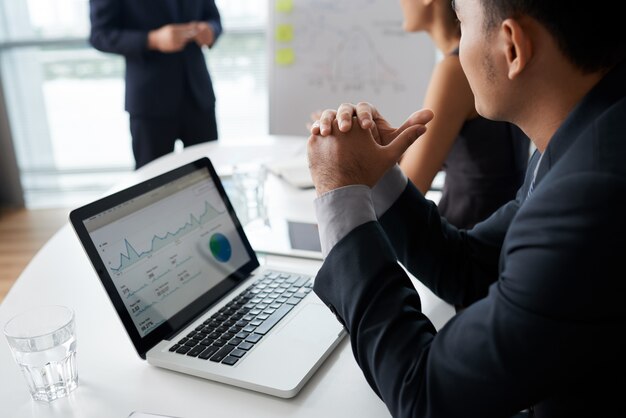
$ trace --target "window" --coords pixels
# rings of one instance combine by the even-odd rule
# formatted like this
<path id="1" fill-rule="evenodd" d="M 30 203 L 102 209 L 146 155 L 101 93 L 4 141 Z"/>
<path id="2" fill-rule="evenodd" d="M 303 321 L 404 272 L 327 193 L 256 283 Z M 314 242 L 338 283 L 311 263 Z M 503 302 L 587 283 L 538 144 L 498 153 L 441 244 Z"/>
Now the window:
<path id="1" fill-rule="evenodd" d="M 87 40 L 89 29 L 89 0 L 0 0 L 0 69 L 27 206 L 76 206 L 101 195 L 132 169 L 133 163 L 127 115 L 124 110 L 124 60 L 117 55 L 100 53 L 89 46 Z M 215 47 L 206 54 L 217 97 L 218 134 L 223 142 L 268 133 L 267 62 L 265 34 L 267 3 L 256 0 L 217 0 L 225 31 Z"/>

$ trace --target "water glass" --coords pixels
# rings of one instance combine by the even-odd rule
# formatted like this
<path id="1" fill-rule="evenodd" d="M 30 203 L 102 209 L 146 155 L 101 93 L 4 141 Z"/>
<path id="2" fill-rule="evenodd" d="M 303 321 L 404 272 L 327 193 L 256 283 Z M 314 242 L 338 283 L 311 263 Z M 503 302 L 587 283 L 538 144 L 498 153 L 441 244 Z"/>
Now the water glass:
<path id="1" fill-rule="evenodd" d="M 239 219 L 244 226 L 257 219 L 267 220 L 267 211 L 265 199 L 265 186 L 267 175 L 267 171 L 265 167 L 261 165 L 241 165 L 234 167 L 232 179 L 234 188 L 233 193 L 229 196 L 232 202 Z"/>
<path id="2" fill-rule="evenodd" d="M 74 311 L 64 306 L 41 306 L 22 313 L 9 320 L 5 326 L 4 332 L 15 359 L 26 381 L 33 399 L 47 402 L 66 396 L 77 387 L 78 381 L 76 365 L 76 340 Z"/>

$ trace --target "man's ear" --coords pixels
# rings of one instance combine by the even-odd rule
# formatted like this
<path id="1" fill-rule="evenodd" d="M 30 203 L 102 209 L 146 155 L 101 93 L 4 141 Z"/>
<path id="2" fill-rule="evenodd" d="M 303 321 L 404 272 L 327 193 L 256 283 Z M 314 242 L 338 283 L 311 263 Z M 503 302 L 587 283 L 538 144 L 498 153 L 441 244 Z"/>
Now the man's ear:
<path id="1" fill-rule="evenodd" d="M 533 51 L 531 38 L 527 26 L 523 26 L 517 19 L 510 18 L 504 20 L 501 25 L 501 30 L 504 40 L 503 44 L 504 52 L 508 69 L 508 76 L 511 80 L 515 78 L 523 72 L 531 58 Z"/>

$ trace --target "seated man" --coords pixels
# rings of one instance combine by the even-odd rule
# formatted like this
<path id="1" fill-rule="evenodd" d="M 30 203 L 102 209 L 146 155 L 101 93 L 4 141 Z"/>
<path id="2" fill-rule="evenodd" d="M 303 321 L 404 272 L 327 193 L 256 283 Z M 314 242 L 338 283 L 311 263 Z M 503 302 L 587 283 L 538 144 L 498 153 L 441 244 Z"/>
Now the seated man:
<path id="1" fill-rule="evenodd" d="M 626 280 L 622 280 L 626 238 L 626 54 L 617 3 L 606 0 L 594 5 L 566 1 L 498 0 L 454 0 L 461 27 L 460 60 L 474 94 L 477 111 L 486 118 L 514 122 L 529 136 L 537 148 L 517 197 L 470 231 L 456 229 L 439 216 L 435 204 L 426 200 L 395 164 L 404 151 L 422 134 L 433 115 L 428 109 L 414 113 L 398 130 L 391 127 L 372 105 L 365 103 L 325 111 L 313 126 L 309 144 L 309 161 L 317 192 L 316 207 L 325 262 L 315 281 L 315 291 L 348 329 L 355 357 L 370 385 L 396 417 L 507 417 L 527 408 L 535 417 L 623 417 L 622 382 L 626 373 L 625 344 L 619 332 L 626 329 Z M 398 261 L 440 297 L 451 304 L 468 306 L 438 332 L 421 310 L 420 298 Z"/>

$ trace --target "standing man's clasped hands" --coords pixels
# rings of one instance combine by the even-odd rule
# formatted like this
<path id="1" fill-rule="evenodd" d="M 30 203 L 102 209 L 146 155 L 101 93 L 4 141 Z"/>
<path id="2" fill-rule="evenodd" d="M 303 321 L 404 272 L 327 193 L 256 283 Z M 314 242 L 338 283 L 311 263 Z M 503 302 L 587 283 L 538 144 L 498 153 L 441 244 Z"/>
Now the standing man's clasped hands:
<path id="1" fill-rule="evenodd" d="M 415 112 L 398 128 L 394 128 L 378 113 L 377 109 L 368 103 L 343 104 L 336 110 L 325 110 L 320 117 L 311 127 L 311 136 L 308 142 L 308 156 L 311 173 L 318 195 L 345 186 L 358 184 L 373 187 L 389 168 L 395 164 L 410 145 L 426 131 L 426 125 L 433 117 L 433 113 L 426 109 Z"/>
<path id="2" fill-rule="evenodd" d="M 212 46 L 215 38 L 212 26 L 205 22 L 190 22 L 182 24 L 168 24 L 149 32 L 148 37 L 148 48 L 165 53 L 171 53 L 178 52 L 184 49 L 188 42 L 195 41 L 200 46 Z"/>
<path id="3" fill-rule="evenodd" d="M 205 46 L 211 47 L 215 41 L 215 37 L 212 26 L 205 22 L 196 22 L 195 25 L 196 32 L 193 39 L 200 47 Z"/>

